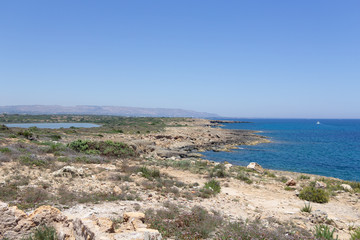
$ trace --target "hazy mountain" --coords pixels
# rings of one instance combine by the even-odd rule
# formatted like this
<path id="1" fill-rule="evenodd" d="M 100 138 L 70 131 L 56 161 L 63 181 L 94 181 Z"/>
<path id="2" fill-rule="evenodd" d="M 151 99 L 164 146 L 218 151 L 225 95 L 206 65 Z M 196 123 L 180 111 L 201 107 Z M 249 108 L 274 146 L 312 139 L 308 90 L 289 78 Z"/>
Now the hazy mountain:
<path id="1" fill-rule="evenodd" d="M 17 105 L 15 106 L 0 106 L 0 113 L 17 114 L 32 114 L 36 115 L 41 114 L 73 114 L 96 115 L 104 115 L 127 116 L 139 116 L 162 117 L 194 117 L 201 118 L 216 117 L 220 116 L 216 114 L 179 109 L 157 108 L 141 108 L 133 107 L 111 106 L 90 106 L 86 105 L 74 106 L 44 105 Z"/>

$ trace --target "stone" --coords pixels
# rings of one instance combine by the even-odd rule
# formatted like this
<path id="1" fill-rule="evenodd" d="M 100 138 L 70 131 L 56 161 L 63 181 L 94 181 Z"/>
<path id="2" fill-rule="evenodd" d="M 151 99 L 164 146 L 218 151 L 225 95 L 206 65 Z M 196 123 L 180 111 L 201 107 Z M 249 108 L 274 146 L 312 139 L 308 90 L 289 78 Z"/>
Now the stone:
<path id="1" fill-rule="evenodd" d="M 134 228 L 134 230 L 137 230 L 139 228 L 146 228 L 146 225 L 144 224 L 145 218 L 145 214 L 141 212 L 125 212 L 123 216 L 124 222 L 126 222 L 130 228 Z"/>
<path id="2" fill-rule="evenodd" d="M 227 164 L 224 164 L 224 166 L 226 170 L 230 170 L 230 169 L 233 165 L 229 163 L 225 163 Z"/>
<path id="3" fill-rule="evenodd" d="M 122 193 L 122 189 L 120 187 L 116 186 L 113 188 L 113 193 L 116 195 L 121 195 Z"/>
<path id="4" fill-rule="evenodd" d="M 85 175 L 83 168 L 76 168 L 72 166 L 64 166 L 64 167 L 52 173 L 53 176 L 57 177 L 61 177 L 66 176 L 64 177 L 71 176 L 80 176 L 80 177 Z"/>
<path id="5" fill-rule="evenodd" d="M 353 192 L 353 189 L 350 185 L 346 184 L 341 184 L 340 186 L 345 190 L 351 192 Z"/>
<path id="6" fill-rule="evenodd" d="M 327 213 L 320 210 L 316 210 L 311 214 L 310 219 L 310 221 L 315 224 L 320 224 L 324 223 L 328 221 L 328 217 Z"/>
<path id="7" fill-rule="evenodd" d="M 145 221 L 145 214 L 141 212 L 125 212 L 123 215 L 123 217 L 124 221 L 129 222 L 129 221 L 133 221 L 134 219 L 142 221 L 142 222 Z"/>
<path id="8" fill-rule="evenodd" d="M 264 169 L 259 164 L 255 162 L 251 162 L 247 167 L 247 168 L 252 169 L 260 173 L 263 173 L 264 171 Z"/>
<path id="9" fill-rule="evenodd" d="M 323 182 L 319 181 L 316 181 L 315 186 L 315 188 L 319 188 L 324 189 L 327 187 L 327 184 Z"/>
<path id="10" fill-rule="evenodd" d="M 296 182 L 294 179 L 291 179 L 286 182 L 286 186 L 296 186 L 297 183 Z"/>
<path id="11" fill-rule="evenodd" d="M 0 202 L 0 239 L 5 238 L 12 240 L 13 239 L 21 239 L 31 233 L 33 229 L 41 225 L 53 226 L 57 230 L 58 234 L 58 239 L 62 240 L 65 239 L 69 239 L 72 230 L 70 229 L 71 223 L 66 216 L 62 214 L 59 210 L 53 207 L 49 206 L 44 206 L 40 207 L 33 212 L 29 215 L 20 210 L 15 207 L 10 207 L 5 203 Z"/>

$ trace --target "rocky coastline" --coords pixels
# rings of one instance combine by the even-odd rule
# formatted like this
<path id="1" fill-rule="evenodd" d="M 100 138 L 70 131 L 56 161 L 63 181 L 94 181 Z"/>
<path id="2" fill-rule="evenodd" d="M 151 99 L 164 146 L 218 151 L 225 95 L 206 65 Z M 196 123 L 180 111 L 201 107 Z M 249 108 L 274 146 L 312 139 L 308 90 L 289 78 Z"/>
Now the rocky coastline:
<path id="1" fill-rule="evenodd" d="M 195 216 L 194 211 L 200 207 L 207 215 L 207 219 L 214 219 L 213 225 L 220 224 L 225 229 L 233 223 L 240 224 L 244 221 L 254 222 L 264 228 L 256 230 L 268 236 L 281 235 L 281 239 L 314 239 L 314 230 L 316 226 L 325 225 L 334 230 L 339 239 L 349 239 L 351 234 L 360 227 L 360 184 L 309 174 L 263 169 L 258 163 L 250 163 L 248 167 L 237 166 L 227 163 L 220 163 L 204 160 L 200 153 L 204 151 L 230 151 L 240 145 L 251 145 L 270 142 L 267 138 L 246 130 L 230 130 L 219 128 L 218 124 L 202 119 L 184 119 L 166 127 L 163 131 L 140 134 L 110 133 L 97 134 L 84 132 L 80 135 L 67 134 L 50 149 L 30 140 L 7 138 L 0 139 L 1 148 L 0 181 L 0 238 L 17 239 L 27 236 L 35 229 L 43 225 L 51 226 L 56 230 L 58 238 L 63 240 L 78 239 L 96 240 L 103 239 L 175 239 L 185 232 L 181 218 Z M 80 138 L 95 142 L 106 141 L 127 143 L 138 154 L 133 157 L 108 159 L 95 155 L 78 155 L 64 146 Z M 309 187 L 328 194 L 327 202 L 311 202 L 311 209 L 307 212 L 302 210 L 308 202 L 300 198 L 303 190 Z M 217 227 L 198 239 L 221 239 L 222 233 Z M 212 181 L 219 184 L 219 191 L 215 193 L 212 188 L 205 188 Z M 50 161 L 50 165 L 37 165 L 35 161 L 27 164 L 32 159 L 39 162 Z M 32 155 L 16 155 L 25 150 L 32 151 Z M 204 220 L 197 220 L 191 223 L 193 228 Z M 165 212 L 171 215 L 174 219 L 166 219 Z M 191 239 L 192 233 L 187 233 L 187 239 Z M 157 227 L 163 221 L 164 225 Z M 176 232 L 177 228 L 183 229 Z M 201 225 L 199 229 L 206 227 Z"/>

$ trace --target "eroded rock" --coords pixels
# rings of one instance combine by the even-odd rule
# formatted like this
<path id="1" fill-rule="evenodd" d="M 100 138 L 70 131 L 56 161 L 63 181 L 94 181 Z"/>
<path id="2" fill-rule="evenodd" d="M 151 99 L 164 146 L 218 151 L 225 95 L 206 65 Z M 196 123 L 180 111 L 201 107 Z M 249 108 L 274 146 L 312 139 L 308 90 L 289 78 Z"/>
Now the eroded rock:
<path id="1" fill-rule="evenodd" d="M 319 188 L 324 189 L 327 187 L 327 184 L 323 182 L 319 181 L 316 181 L 315 186 L 315 188 Z"/>
<path id="2" fill-rule="evenodd" d="M 296 182 L 294 179 L 291 179 L 286 182 L 286 186 L 296 186 L 297 183 Z"/>
<path id="3" fill-rule="evenodd" d="M 264 169 L 259 164 L 255 162 L 251 162 L 247 167 L 247 168 L 252 169 L 260 173 L 263 173 L 264 171 Z"/>
<path id="4" fill-rule="evenodd" d="M 85 175 L 84 169 L 82 168 L 78 168 L 71 166 L 64 166 L 64 167 L 52 173 L 53 176 L 58 177 L 76 176 L 80 176 L 81 177 Z"/>

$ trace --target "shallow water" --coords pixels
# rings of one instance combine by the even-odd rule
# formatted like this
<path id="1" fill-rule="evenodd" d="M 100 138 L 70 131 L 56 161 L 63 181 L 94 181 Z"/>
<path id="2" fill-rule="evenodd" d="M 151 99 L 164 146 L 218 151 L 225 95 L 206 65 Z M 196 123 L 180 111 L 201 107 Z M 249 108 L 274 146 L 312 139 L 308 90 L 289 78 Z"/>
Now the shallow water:
<path id="1" fill-rule="evenodd" d="M 360 181 L 360 120 L 309 119 L 242 119 L 245 121 L 250 121 L 253 123 L 243 123 L 225 124 L 224 128 L 231 129 L 242 129 L 259 130 L 263 132 L 257 134 L 269 137 L 272 143 L 261 144 L 254 146 L 241 146 L 232 152 L 205 152 L 204 154 L 206 159 L 217 161 L 227 161 L 234 164 L 246 166 L 250 162 L 257 162 L 265 168 L 292 171 L 323 175 L 349 180 L 353 180 Z M 316 124 L 318 120 L 321 124 Z"/>
<path id="2" fill-rule="evenodd" d="M 99 127 L 100 125 L 89 123 L 16 123 L 12 124 L 4 124 L 8 127 L 31 128 L 30 127 L 44 128 L 53 129 L 68 128 L 72 127 L 81 128 L 88 128 Z"/>

